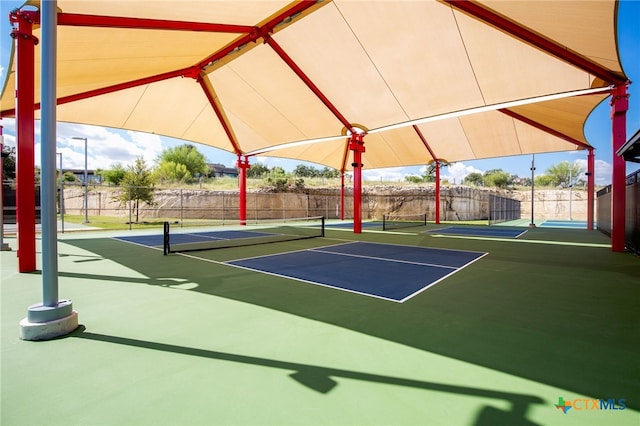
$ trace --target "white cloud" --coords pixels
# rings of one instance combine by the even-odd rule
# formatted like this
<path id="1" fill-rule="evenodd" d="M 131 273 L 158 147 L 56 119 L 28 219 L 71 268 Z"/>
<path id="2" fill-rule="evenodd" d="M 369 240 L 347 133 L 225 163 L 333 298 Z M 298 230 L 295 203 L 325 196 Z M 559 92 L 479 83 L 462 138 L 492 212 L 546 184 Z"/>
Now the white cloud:
<path id="1" fill-rule="evenodd" d="M 410 174 L 405 167 L 395 167 L 393 168 L 388 168 L 368 170 L 364 169 L 362 173 L 362 179 L 371 182 L 377 181 L 383 182 L 400 182 L 404 181 L 406 175 Z"/>
<path id="2" fill-rule="evenodd" d="M 269 162 L 273 160 L 273 158 L 269 157 L 260 156 L 256 156 L 254 161 L 259 164 L 264 165 L 266 166 Z"/>
<path id="3" fill-rule="evenodd" d="M 76 137 L 87 138 L 88 152 L 88 169 L 109 168 L 117 162 L 125 166 L 133 163 L 138 156 L 142 156 L 149 166 L 153 165 L 163 149 L 171 145 L 170 140 L 154 134 L 143 133 L 70 123 L 57 123 L 57 152 L 62 153 L 63 169 L 84 169 L 84 141 L 71 138 Z M 409 175 L 423 175 L 427 166 L 419 167 L 400 167 L 381 169 L 363 170 L 363 179 L 369 181 L 401 182 Z M 462 162 L 458 162 L 441 170 L 441 177 L 452 183 L 460 184 L 469 173 L 483 173 L 483 171 Z M 595 185 L 606 185 L 611 184 L 612 164 L 603 160 L 595 160 Z M 15 119 L 3 118 L 0 123 L 3 127 L 4 145 L 12 147 L 16 147 L 16 138 Z M 272 167 L 280 165 L 290 172 L 300 161 L 281 159 L 273 157 L 255 157 L 252 161 Z M 36 135 L 35 158 L 36 165 L 40 166 L 40 125 L 36 123 Z M 232 154 L 223 155 L 216 154 L 221 162 L 236 164 Z M 587 163 L 586 159 L 578 159 L 574 161 L 586 169 Z M 60 161 L 56 157 L 56 164 Z M 538 173 L 545 173 L 539 170 Z"/>
<path id="4" fill-rule="evenodd" d="M 478 173 L 482 174 L 484 172 L 472 166 L 468 166 L 461 162 L 457 162 L 447 167 L 447 172 L 443 174 L 441 170 L 441 179 L 445 179 L 450 181 L 451 183 L 460 184 L 463 182 L 465 177 L 472 173 Z"/>
<path id="5" fill-rule="evenodd" d="M 599 186 L 609 185 L 611 183 L 612 169 L 612 165 L 604 160 L 600 160 L 596 159 L 594 163 L 595 184 Z M 587 169 L 587 160 L 583 159 L 579 159 L 574 162 L 578 164 L 586 171 Z M 586 175 L 584 178 L 586 181 Z"/>
<path id="6" fill-rule="evenodd" d="M 84 168 L 85 142 L 74 138 L 87 138 L 87 160 L 89 169 L 95 169 L 99 168 L 106 169 L 118 163 L 126 166 L 133 163 L 137 157 L 143 157 L 149 166 L 153 165 L 158 155 L 162 152 L 163 146 L 161 137 L 157 135 L 127 131 L 123 131 L 100 127 L 61 123 L 58 127 L 58 144 L 57 151 L 63 154 L 63 167 L 80 169 Z"/>

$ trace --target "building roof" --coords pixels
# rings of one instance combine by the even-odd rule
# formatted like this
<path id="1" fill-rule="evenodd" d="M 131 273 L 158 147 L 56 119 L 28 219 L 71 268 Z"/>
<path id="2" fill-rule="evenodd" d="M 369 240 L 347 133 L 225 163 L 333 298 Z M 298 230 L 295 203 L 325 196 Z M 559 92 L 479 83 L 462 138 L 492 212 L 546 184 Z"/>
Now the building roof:
<path id="1" fill-rule="evenodd" d="M 638 129 L 634 135 L 616 152 L 616 155 L 623 157 L 626 161 L 640 163 L 640 129 Z"/>

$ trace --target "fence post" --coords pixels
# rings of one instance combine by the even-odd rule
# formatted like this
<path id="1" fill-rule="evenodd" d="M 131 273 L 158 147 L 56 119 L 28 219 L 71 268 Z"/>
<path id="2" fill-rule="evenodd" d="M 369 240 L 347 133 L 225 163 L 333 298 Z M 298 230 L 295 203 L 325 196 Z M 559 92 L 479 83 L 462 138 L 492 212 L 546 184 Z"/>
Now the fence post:
<path id="1" fill-rule="evenodd" d="M 183 202 L 183 190 L 184 189 L 180 188 L 180 226 L 183 227 L 183 207 L 184 209 Z"/>

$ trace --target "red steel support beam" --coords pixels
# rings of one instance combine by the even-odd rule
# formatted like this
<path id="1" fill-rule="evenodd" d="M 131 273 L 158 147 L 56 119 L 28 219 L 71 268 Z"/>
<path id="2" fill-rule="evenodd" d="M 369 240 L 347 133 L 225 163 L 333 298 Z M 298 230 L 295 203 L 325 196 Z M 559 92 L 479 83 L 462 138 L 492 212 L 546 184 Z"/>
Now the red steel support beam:
<path id="1" fill-rule="evenodd" d="M 246 196 L 246 189 L 247 171 L 250 167 L 249 161 L 246 155 L 243 160 L 241 156 L 242 155 L 238 154 L 237 166 L 239 170 L 239 217 L 241 225 L 246 225 L 246 209 L 247 205 Z"/>
<path id="2" fill-rule="evenodd" d="M 348 130 L 354 135 L 356 132 L 352 125 L 340 112 L 320 90 L 306 74 L 299 67 L 277 42 L 270 37 L 265 40 L 281 58 L 292 70 L 307 86 L 344 126 Z"/>
<path id="3" fill-rule="evenodd" d="M 61 98 L 57 100 L 58 105 L 122 90 L 176 77 L 192 77 L 196 76 L 209 65 L 223 58 L 236 50 L 249 43 L 255 42 L 262 37 L 267 37 L 269 33 L 274 31 L 274 28 L 286 20 L 299 15 L 309 9 L 316 6 L 316 2 L 310 1 L 302 1 L 285 10 L 261 27 L 235 26 L 227 28 L 225 32 L 235 32 L 242 29 L 250 31 L 216 52 L 205 58 L 193 66 L 132 81 L 118 84 Z M 23 13 L 32 20 L 40 20 L 38 11 L 28 11 Z M 5 110 L 0 113 L 0 117 L 11 117 L 15 115 L 15 110 Z M 174 26 L 183 28 L 172 28 L 186 30 L 190 23 L 179 23 L 175 22 Z M 140 27 L 145 20 L 127 21 L 131 25 L 135 23 Z M 79 20 L 81 19 L 67 16 L 67 25 L 71 25 L 73 19 Z M 149 25 L 154 20 L 147 20 Z M 127 22 L 121 21 L 122 26 Z M 85 22 L 88 26 L 91 22 Z M 98 17 L 106 19 L 106 17 Z M 115 24 L 115 21 L 110 23 Z"/>
<path id="4" fill-rule="evenodd" d="M 35 119 L 34 98 L 35 64 L 34 60 L 35 46 L 39 42 L 32 34 L 33 23 L 19 11 L 11 16 L 16 26 L 11 34 L 16 43 L 17 67 L 17 99 L 16 103 L 17 117 L 16 123 L 17 143 L 17 176 L 16 188 L 18 263 L 18 272 L 32 272 L 36 270 L 35 195 L 34 156 Z"/>
<path id="5" fill-rule="evenodd" d="M 435 162 L 435 178 L 436 182 L 435 191 L 435 223 L 440 225 L 440 161 L 436 159 Z"/>
<path id="6" fill-rule="evenodd" d="M 344 221 L 345 203 L 345 174 L 343 170 L 341 173 L 341 177 L 340 208 L 340 219 Z"/>
<path id="7" fill-rule="evenodd" d="M 312 1 L 302 1 L 295 4 L 289 9 L 283 11 L 261 27 L 254 27 L 252 32 L 237 39 L 222 49 L 218 51 L 201 61 L 196 66 L 203 69 L 210 64 L 223 58 L 237 49 L 240 49 L 248 43 L 256 42 L 261 38 L 266 41 L 270 38 L 268 34 L 272 33 L 277 26 L 287 20 L 299 15 L 309 9 L 316 6 L 316 2 Z"/>
<path id="8" fill-rule="evenodd" d="M 346 162 L 348 150 L 352 150 L 354 157 L 353 163 L 354 171 L 354 233 L 361 233 L 361 196 L 362 192 L 361 181 L 361 156 L 364 150 L 363 134 L 358 134 L 349 120 L 348 121 L 337 108 L 301 69 L 276 41 L 267 34 L 264 37 L 265 42 L 271 47 L 290 68 L 307 86 L 325 106 L 341 123 L 351 134 L 351 138 L 347 150 L 345 150 L 344 162 Z M 342 199 L 342 218 L 344 218 L 344 175 L 343 178 L 343 188 L 341 193 Z M 359 137 L 359 142 L 353 141 Z"/>
<path id="9" fill-rule="evenodd" d="M 595 185 L 595 163 L 594 148 L 588 150 L 587 165 L 587 188 L 588 193 L 587 206 L 587 229 L 593 231 L 594 227 Z"/>
<path id="10" fill-rule="evenodd" d="M 242 151 L 237 140 L 236 136 L 224 111 L 221 104 L 219 102 L 214 90 L 209 81 L 208 78 L 203 77 L 201 73 L 199 73 L 196 78 L 207 98 L 232 145 L 236 154 L 240 155 Z"/>
<path id="11" fill-rule="evenodd" d="M 165 20 L 127 17 L 65 13 L 58 13 L 58 25 L 63 26 L 78 26 L 112 28 L 137 29 L 164 30 L 206 32 L 231 33 L 249 33 L 255 28 L 251 26 L 214 23 Z M 35 25 L 40 23 L 40 15 L 38 11 L 26 11 L 29 17 Z"/>
<path id="12" fill-rule="evenodd" d="M 526 117 L 519 114 L 511 110 L 507 109 L 499 109 L 498 111 L 517 120 L 525 123 L 568 142 L 575 145 L 585 149 L 594 149 L 591 145 L 584 143 L 551 128 Z"/>
<path id="13" fill-rule="evenodd" d="M 565 46 L 544 37 L 528 28 L 522 26 L 516 22 L 512 21 L 477 2 L 469 0 L 440 0 L 450 5 L 453 8 L 462 11 L 539 49 L 595 76 L 603 80 L 608 83 L 617 85 L 624 84 L 628 82 L 627 78 L 623 75 L 612 71 L 570 50 Z"/>
<path id="14" fill-rule="evenodd" d="M 362 215 L 361 211 L 362 181 L 362 155 L 365 151 L 364 140 L 364 135 L 360 133 L 353 133 L 351 136 L 349 149 L 353 151 L 353 163 L 352 163 L 354 175 L 354 185 L 353 226 L 354 233 L 358 234 L 362 232 Z"/>
<path id="15" fill-rule="evenodd" d="M 413 125 L 414 130 L 430 154 L 435 163 L 436 180 L 435 193 L 435 223 L 440 225 L 440 162 L 421 131 L 417 125 Z"/>
<path id="16" fill-rule="evenodd" d="M 626 143 L 626 113 L 628 109 L 628 97 L 626 84 L 615 86 L 610 103 L 611 107 L 612 133 L 613 155 L 612 188 L 611 199 L 612 210 L 611 215 L 611 249 L 615 252 L 620 252 L 624 251 L 625 245 L 625 228 L 626 222 L 625 218 L 626 200 L 626 163 L 623 157 L 616 155 L 616 152 Z"/>
<path id="17" fill-rule="evenodd" d="M 192 74 L 192 68 L 186 68 L 140 79 L 89 91 L 63 97 L 57 99 L 57 105 L 60 105 L 93 97 L 118 91 L 136 87 L 172 78 L 185 76 Z M 10 117 L 15 116 L 16 113 L 14 109 L 2 111 L 2 117 Z M 40 103 L 37 103 L 33 106 L 36 110 L 40 109 Z"/>

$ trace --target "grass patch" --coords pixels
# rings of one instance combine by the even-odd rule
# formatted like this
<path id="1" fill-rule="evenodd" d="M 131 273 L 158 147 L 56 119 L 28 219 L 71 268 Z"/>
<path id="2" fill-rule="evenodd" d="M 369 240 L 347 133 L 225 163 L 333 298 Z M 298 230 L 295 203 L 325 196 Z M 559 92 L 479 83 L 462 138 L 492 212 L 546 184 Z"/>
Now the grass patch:
<path id="1" fill-rule="evenodd" d="M 175 221 L 175 219 L 163 218 L 155 218 L 147 220 L 142 220 L 138 222 L 129 222 L 129 219 L 124 217 L 96 216 L 88 216 L 89 223 L 84 223 L 84 215 L 73 215 L 65 214 L 64 219 L 65 223 L 80 224 L 86 225 L 94 228 L 98 228 L 108 230 L 133 229 L 139 229 L 162 228 L 165 221 Z M 59 215 L 57 219 L 61 219 Z"/>

